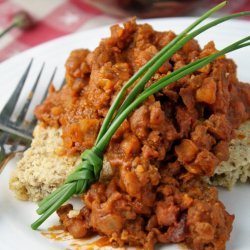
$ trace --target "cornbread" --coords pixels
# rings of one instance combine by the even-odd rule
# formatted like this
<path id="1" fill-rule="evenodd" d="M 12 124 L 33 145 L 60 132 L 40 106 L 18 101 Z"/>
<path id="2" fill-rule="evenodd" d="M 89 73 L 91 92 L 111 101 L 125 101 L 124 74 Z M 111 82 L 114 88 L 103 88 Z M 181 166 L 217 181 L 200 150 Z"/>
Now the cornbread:
<path id="1" fill-rule="evenodd" d="M 63 182 L 65 178 L 74 168 L 77 162 L 78 158 L 77 156 L 73 156 L 69 157 L 65 156 L 59 156 L 59 152 L 62 147 L 61 129 L 58 129 L 49 127 L 45 128 L 41 125 L 37 125 L 34 131 L 34 138 L 31 146 L 24 154 L 23 158 L 19 161 L 15 170 L 14 170 L 10 179 L 10 189 L 14 191 L 18 199 L 24 200 L 39 201 L 50 193 Z"/>
<path id="2" fill-rule="evenodd" d="M 61 155 L 61 151 L 63 146 L 63 142 L 61 136 L 63 130 L 50 127 L 45 127 L 40 124 L 36 126 L 33 134 L 34 136 L 31 147 L 25 151 L 23 157 L 18 163 L 10 178 L 10 188 L 15 194 L 18 199 L 23 200 L 38 201 L 45 197 L 62 184 L 67 176 L 76 166 L 78 164 L 80 155 L 70 156 Z M 104 160 L 104 165 L 103 170 L 101 173 L 101 179 L 104 181 L 108 179 L 112 174 L 112 169 L 106 160 Z"/>
<path id="3" fill-rule="evenodd" d="M 210 183 L 213 185 L 223 186 L 231 189 L 235 185 L 237 181 L 244 183 L 250 178 L 250 121 L 246 121 L 248 122 L 243 123 L 240 127 L 236 132 L 236 138 L 230 142 L 229 151 L 229 159 L 221 163 L 217 168 L 213 177 L 210 178 Z"/>

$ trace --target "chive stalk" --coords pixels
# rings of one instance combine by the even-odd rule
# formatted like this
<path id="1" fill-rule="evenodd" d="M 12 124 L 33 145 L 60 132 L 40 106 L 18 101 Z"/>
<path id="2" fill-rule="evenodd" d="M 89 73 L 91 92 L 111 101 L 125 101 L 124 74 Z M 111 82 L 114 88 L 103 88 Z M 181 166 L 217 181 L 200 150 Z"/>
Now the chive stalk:
<path id="1" fill-rule="evenodd" d="M 76 169 L 66 179 L 64 184 L 39 203 L 37 213 L 42 216 L 30 226 L 35 230 L 54 212 L 65 202 L 75 194 L 79 194 L 87 191 L 91 184 L 98 180 L 101 172 L 103 160 L 103 154 L 109 142 L 114 134 L 122 123 L 128 116 L 133 111 L 151 95 L 155 94 L 163 88 L 183 77 L 194 72 L 198 69 L 213 61 L 217 58 L 225 54 L 250 45 L 250 36 L 236 42 L 213 54 L 191 63 L 173 72 L 157 81 L 147 88 L 143 90 L 146 84 L 162 64 L 181 48 L 185 43 L 204 31 L 229 19 L 242 16 L 250 15 L 250 12 L 242 12 L 219 18 L 205 25 L 190 33 L 195 27 L 212 14 L 221 8 L 225 6 L 226 2 L 223 2 L 207 12 L 186 29 L 178 36 L 167 45 L 158 53 L 133 76 L 130 79 L 121 89 L 110 108 L 103 123 L 93 148 L 84 151 L 81 156 L 82 160 Z M 127 91 L 135 83 L 134 87 L 122 103 Z"/>
<path id="2" fill-rule="evenodd" d="M 250 40 L 250 36 L 249 36 L 234 43 L 226 47 L 220 51 L 211 55 L 196 61 L 185 66 L 179 69 L 165 77 L 159 80 L 152 85 L 146 89 L 126 108 L 121 113 L 113 122 L 105 134 L 97 144 L 96 146 L 101 150 L 105 150 L 105 149 L 111 138 L 116 131 L 122 123 L 128 116 L 135 109 L 150 96 L 156 93 L 165 87 L 174 82 L 187 75 L 192 73 L 198 69 L 213 61 L 217 58 L 225 54 L 239 49 L 250 45 L 250 42 L 246 43 L 245 42 Z"/>
<path id="3" fill-rule="evenodd" d="M 169 58 L 186 43 L 203 32 L 217 25 L 230 19 L 232 19 L 238 17 L 246 16 L 250 15 L 250 12 L 241 12 L 222 17 L 217 19 L 205 25 L 189 34 L 188 34 L 181 39 L 171 48 L 157 61 L 153 64 L 151 68 L 145 74 L 142 78 L 140 82 L 136 85 L 128 95 L 123 103 L 117 112 L 116 117 L 119 117 L 119 115 L 125 107 L 131 103 L 138 94 L 143 89 L 145 85 L 151 77 L 161 66 L 166 60 L 168 58 Z"/>
<path id="4" fill-rule="evenodd" d="M 160 51 L 153 57 L 133 75 L 123 87 L 117 95 L 104 120 L 96 140 L 97 142 L 101 138 L 107 129 L 112 119 L 114 114 L 119 106 L 128 89 L 149 69 L 156 63 L 156 67 L 143 77 L 139 82 L 136 87 L 141 85 L 144 86 L 156 71 L 166 60 L 169 56 L 170 53 L 167 51 L 172 47 L 174 47 L 176 43 L 186 36 L 186 35 L 203 21 L 217 11 L 224 7 L 228 2 L 224 1 L 209 10 L 200 17 L 176 37 Z M 130 95 L 136 96 L 135 95 L 131 93 Z M 169 53 L 168 56 L 164 54 Z M 165 58 L 161 60 L 163 56 Z M 141 89 L 141 87 L 138 88 Z M 132 99 L 132 97 L 129 98 Z"/>

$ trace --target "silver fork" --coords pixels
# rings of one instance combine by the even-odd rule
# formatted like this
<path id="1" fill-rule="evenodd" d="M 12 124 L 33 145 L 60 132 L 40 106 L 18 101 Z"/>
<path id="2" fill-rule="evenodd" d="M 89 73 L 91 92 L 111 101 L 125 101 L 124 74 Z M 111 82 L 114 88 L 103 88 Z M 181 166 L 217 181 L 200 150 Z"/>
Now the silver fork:
<path id="1" fill-rule="evenodd" d="M 28 147 L 30 146 L 30 143 L 31 141 L 25 138 L 0 130 L 0 174 L 4 168 L 9 161 L 10 160 L 14 157 L 17 153 L 22 152 Z"/>
<path id="2" fill-rule="evenodd" d="M 42 73 L 44 68 L 44 63 L 42 66 L 37 76 L 30 92 L 27 97 L 23 106 L 15 121 L 10 120 L 12 115 L 13 115 L 16 105 L 31 68 L 33 62 L 32 58 L 29 64 L 18 83 L 16 88 L 5 105 L 0 114 L 0 174 L 3 169 L 9 160 L 17 153 L 23 151 L 30 146 L 32 138 L 32 133 L 34 128 L 36 124 L 36 119 L 34 115 L 30 121 L 25 120 L 28 111 L 33 97 Z M 42 98 L 42 103 L 47 95 L 49 87 L 53 80 L 57 69 L 55 68 L 45 91 Z M 64 79 L 60 88 L 61 88 L 65 81 Z"/>

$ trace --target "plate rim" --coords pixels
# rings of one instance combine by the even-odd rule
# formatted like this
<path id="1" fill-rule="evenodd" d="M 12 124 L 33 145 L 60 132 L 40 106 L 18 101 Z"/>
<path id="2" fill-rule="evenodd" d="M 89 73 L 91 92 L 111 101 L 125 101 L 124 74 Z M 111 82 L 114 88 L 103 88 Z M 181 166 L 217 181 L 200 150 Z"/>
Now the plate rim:
<path id="1" fill-rule="evenodd" d="M 108 25 L 104 25 L 99 27 L 93 28 L 91 28 L 77 32 L 76 32 L 58 37 L 29 48 L 1 62 L 0 63 L 0 70 L 3 66 L 4 65 L 12 62 L 12 60 L 16 60 L 20 57 L 24 57 L 27 54 L 31 53 L 32 51 L 40 49 L 44 47 L 49 46 L 55 43 L 66 40 L 71 39 L 75 37 L 79 37 L 84 36 L 84 34 L 101 31 L 110 30 L 111 26 L 116 24 L 121 25 L 125 22 L 129 20 L 130 19 L 125 19 L 127 20 L 123 20 L 116 22 L 114 20 L 114 22 Z M 192 16 L 188 16 L 190 17 L 169 17 L 157 18 L 141 19 L 137 19 L 137 23 L 141 24 L 146 23 L 148 23 L 153 26 L 154 24 L 159 22 L 161 21 L 165 22 L 170 21 L 170 22 L 175 21 L 183 22 L 187 21 L 188 22 L 194 21 L 199 17 Z M 225 22 L 226 24 L 231 23 L 237 25 L 250 25 L 250 21 L 239 19 L 233 19 Z M 217 18 L 211 17 L 207 19 L 206 19 L 204 23 L 207 21 L 212 21 L 216 19 Z"/>
<path id="2" fill-rule="evenodd" d="M 37 50 L 41 50 L 44 47 L 56 44 L 62 40 L 72 39 L 79 37 L 84 36 L 84 34 L 91 32 L 95 32 L 99 31 L 103 32 L 109 30 L 110 25 L 106 25 L 104 26 L 92 29 L 86 30 L 76 33 L 75 33 L 60 37 L 33 47 L 5 61 L 0 64 L 0 68 L 1 70 L 3 64 L 6 65 L 12 65 L 19 57 L 22 58 L 34 51 L 35 53 Z M 186 22 L 187 20 L 192 21 L 196 18 L 194 17 L 176 17 L 174 18 L 164 18 L 148 19 L 138 20 L 138 23 L 149 23 L 153 25 L 158 22 L 164 21 L 165 22 L 169 20 L 174 21 L 177 19 L 181 22 Z M 249 21 L 241 20 L 230 20 L 228 23 L 230 22 L 235 24 L 236 25 L 242 24 L 243 25 L 238 28 L 245 28 L 242 26 L 248 25 L 250 24 Z M 123 22 L 119 22 L 120 25 Z"/>

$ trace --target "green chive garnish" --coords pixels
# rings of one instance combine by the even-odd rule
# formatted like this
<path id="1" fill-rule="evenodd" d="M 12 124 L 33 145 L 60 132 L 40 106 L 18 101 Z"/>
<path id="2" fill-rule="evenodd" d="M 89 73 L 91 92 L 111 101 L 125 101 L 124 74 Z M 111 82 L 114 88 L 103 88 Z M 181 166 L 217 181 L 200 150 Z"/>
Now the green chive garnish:
<path id="1" fill-rule="evenodd" d="M 117 95 L 104 120 L 93 148 L 85 151 L 81 154 L 82 161 L 74 171 L 67 178 L 64 184 L 39 203 L 37 213 L 42 216 L 30 226 L 36 230 L 48 217 L 75 194 L 80 194 L 86 192 L 92 183 L 98 181 L 102 167 L 103 161 L 103 155 L 112 137 L 122 123 L 128 116 L 133 111 L 140 105 L 150 96 L 156 93 L 168 85 L 187 75 L 192 73 L 225 54 L 250 45 L 250 36 L 242 39 L 213 54 L 191 63 L 175 71 L 155 82 L 149 87 L 144 89 L 145 85 L 166 60 L 167 60 L 175 53 L 186 43 L 201 33 L 221 23 L 234 18 L 244 16 L 250 16 L 250 12 L 240 12 L 216 19 L 193 31 L 192 30 L 207 18 L 220 9 L 225 6 L 227 2 L 225 1 L 216 6 L 204 14 L 167 45 L 131 77 L 129 81 L 125 84 Z M 127 91 L 134 83 L 135 85 L 125 99 Z"/>

